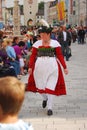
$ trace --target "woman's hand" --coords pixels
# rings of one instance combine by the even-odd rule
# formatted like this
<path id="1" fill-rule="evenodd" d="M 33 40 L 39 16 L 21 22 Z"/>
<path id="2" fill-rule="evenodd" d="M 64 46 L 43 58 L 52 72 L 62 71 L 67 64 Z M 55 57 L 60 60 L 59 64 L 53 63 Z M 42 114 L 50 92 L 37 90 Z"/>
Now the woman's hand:
<path id="1" fill-rule="evenodd" d="M 32 72 L 32 68 L 29 68 L 28 71 L 29 74 L 33 73 Z"/>
<path id="2" fill-rule="evenodd" d="M 68 69 L 66 68 L 65 70 L 64 68 L 64 72 L 67 76 L 68 72 Z"/>

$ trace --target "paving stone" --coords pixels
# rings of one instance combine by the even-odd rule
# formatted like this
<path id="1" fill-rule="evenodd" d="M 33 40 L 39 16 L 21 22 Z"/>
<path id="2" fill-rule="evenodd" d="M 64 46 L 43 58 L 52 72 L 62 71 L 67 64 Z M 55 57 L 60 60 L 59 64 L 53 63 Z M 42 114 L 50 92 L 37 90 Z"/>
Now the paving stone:
<path id="1" fill-rule="evenodd" d="M 66 83 L 67 89 L 67 95 L 65 96 L 54 97 L 53 108 L 53 115 L 49 117 L 47 115 L 47 108 L 43 109 L 42 106 L 42 100 L 43 100 L 41 95 L 37 93 L 26 92 L 25 95 L 25 99 L 21 110 L 19 114 L 19 117 L 32 124 L 34 128 L 34 130 L 87 130 L 87 44 L 81 45 L 76 44 L 78 43 L 73 44 L 73 42 L 71 46 L 72 52 L 72 56 L 68 62 L 66 62 L 69 70 L 69 74 L 67 75 L 68 76 L 64 75 Z M 25 76 L 23 76 L 21 80 L 22 82 L 27 83 L 29 74 Z"/>

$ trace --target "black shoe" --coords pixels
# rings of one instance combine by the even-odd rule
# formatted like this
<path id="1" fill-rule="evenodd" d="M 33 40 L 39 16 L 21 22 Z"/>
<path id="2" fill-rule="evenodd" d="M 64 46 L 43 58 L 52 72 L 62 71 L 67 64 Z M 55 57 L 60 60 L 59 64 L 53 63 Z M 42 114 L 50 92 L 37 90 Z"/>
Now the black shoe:
<path id="1" fill-rule="evenodd" d="M 69 61 L 69 59 L 66 59 L 66 61 Z"/>
<path id="2" fill-rule="evenodd" d="M 47 105 L 47 100 L 43 100 L 42 106 L 44 109 Z"/>
<path id="3" fill-rule="evenodd" d="M 47 112 L 48 117 L 49 116 L 53 115 L 53 113 L 51 109 L 50 108 Z"/>

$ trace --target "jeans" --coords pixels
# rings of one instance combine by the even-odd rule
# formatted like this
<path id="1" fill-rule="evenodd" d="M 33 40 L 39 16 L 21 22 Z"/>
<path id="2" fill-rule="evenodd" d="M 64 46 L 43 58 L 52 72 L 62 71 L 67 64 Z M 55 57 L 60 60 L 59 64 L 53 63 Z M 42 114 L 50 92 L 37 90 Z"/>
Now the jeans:
<path id="1" fill-rule="evenodd" d="M 61 43 L 62 51 L 63 54 L 66 58 L 67 61 L 69 58 L 68 53 L 69 55 L 69 46 L 67 41 L 63 41 L 65 42 Z"/>
<path id="2" fill-rule="evenodd" d="M 19 61 L 16 60 L 9 63 L 14 67 L 14 68 L 16 75 L 19 75 L 20 73 L 20 65 Z"/>

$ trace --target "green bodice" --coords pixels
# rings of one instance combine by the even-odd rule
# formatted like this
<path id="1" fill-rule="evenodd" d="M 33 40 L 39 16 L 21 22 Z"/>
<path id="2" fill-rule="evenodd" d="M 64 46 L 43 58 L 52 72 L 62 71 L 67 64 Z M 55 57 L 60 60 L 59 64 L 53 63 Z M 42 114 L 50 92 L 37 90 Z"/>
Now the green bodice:
<path id="1" fill-rule="evenodd" d="M 55 48 L 38 48 L 37 55 L 39 57 L 45 56 L 54 57 L 55 55 Z"/>

